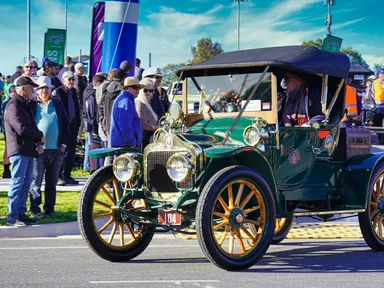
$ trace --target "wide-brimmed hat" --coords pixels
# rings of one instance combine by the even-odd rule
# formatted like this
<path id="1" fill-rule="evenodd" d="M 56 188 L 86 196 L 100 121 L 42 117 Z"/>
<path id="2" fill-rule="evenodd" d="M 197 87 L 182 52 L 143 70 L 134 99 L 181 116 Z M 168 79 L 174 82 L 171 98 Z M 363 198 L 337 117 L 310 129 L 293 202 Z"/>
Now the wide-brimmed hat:
<path id="1" fill-rule="evenodd" d="M 129 77 L 125 78 L 124 83 L 124 87 L 135 86 L 139 86 L 137 87 L 143 88 L 146 86 L 142 84 L 141 85 L 139 79 L 136 77 L 130 76 L 132 77 Z"/>
<path id="2" fill-rule="evenodd" d="M 162 72 L 160 68 L 152 67 L 147 68 L 149 69 L 144 70 L 142 77 L 145 78 L 145 77 L 154 76 L 158 76 L 163 77 L 163 76 Z"/>
<path id="3" fill-rule="evenodd" d="M 47 76 L 43 76 L 39 77 L 37 81 L 38 87 L 36 87 L 37 90 L 45 87 L 52 88 L 56 87 L 54 86 L 53 86 L 51 82 L 51 78 Z"/>

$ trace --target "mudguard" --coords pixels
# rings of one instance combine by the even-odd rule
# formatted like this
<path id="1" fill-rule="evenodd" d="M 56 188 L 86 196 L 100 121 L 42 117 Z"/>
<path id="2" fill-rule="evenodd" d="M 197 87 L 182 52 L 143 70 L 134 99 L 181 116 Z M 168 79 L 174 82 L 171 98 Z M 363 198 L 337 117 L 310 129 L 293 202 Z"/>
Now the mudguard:
<path id="1" fill-rule="evenodd" d="M 276 179 L 271 166 L 268 160 L 263 153 L 256 148 L 248 146 L 241 147 L 237 146 L 226 146 L 222 147 L 212 147 L 205 150 L 204 153 L 205 157 L 210 159 L 205 169 L 205 172 L 200 187 L 200 191 L 202 190 L 208 180 L 217 172 L 226 167 L 233 165 L 242 165 L 253 169 L 259 173 L 266 181 L 269 185 L 274 195 L 276 206 L 276 212 L 278 217 L 288 217 L 284 208 L 282 196 L 277 189 Z"/>
<path id="2" fill-rule="evenodd" d="M 366 209 L 368 204 L 369 186 L 370 181 L 373 172 L 375 168 L 380 162 L 384 161 L 384 153 L 374 153 L 376 154 L 359 155 L 352 158 L 347 166 L 345 174 L 343 178 L 346 208 L 357 209 Z"/>
<path id="3" fill-rule="evenodd" d="M 117 156 L 126 153 L 141 153 L 137 150 L 132 148 L 101 148 L 97 149 L 91 150 L 89 152 L 89 157 L 92 158 L 104 158 L 108 156 Z"/>

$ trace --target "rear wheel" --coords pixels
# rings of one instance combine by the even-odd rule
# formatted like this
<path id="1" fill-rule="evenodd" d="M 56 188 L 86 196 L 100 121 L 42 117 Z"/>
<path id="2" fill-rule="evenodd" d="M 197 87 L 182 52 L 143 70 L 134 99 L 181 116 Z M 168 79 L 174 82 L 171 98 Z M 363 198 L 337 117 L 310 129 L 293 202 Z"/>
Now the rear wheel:
<path id="1" fill-rule="evenodd" d="M 294 217 L 289 217 L 291 218 L 277 218 L 276 221 L 275 229 L 272 241 L 272 244 L 278 244 L 284 240 L 288 234 L 289 233 L 294 221 Z"/>
<path id="2" fill-rule="evenodd" d="M 200 246 L 209 260 L 219 267 L 228 270 L 236 270 L 245 269 L 257 263 L 263 256 L 270 245 L 275 227 L 275 203 L 269 186 L 260 175 L 253 170 L 243 166 L 231 166 L 220 171 L 213 176 L 205 186 L 199 199 L 196 211 L 196 230 Z"/>
<path id="3" fill-rule="evenodd" d="M 94 173 L 82 190 L 79 201 L 78 216 L 79 229 L 85 241 L 96 254 L 105 259 L 111 261 L 127 261 L 139 255 L 144 251 L 151 241 L 154 234 L 154 230 L 130 221 L 124 223 L 115 218 L 112 208 L 120 198 L 124 191 L 121 187 L 121 183 L 115 177 L 112 170 L 112 165 L 101 169 Z M 124 205 L 146 205 L 144 199 L 139 200 L 130 200 Z"/>
<path id="4" fill-rule="evenodd" d="M 360 227 L 362 234 L 368 246 L 374 250 L 379 251 L 384 251 L 384 164 L 379 164 L 375 169 L 372 177 L 370 183 L 370 187 L 368 198 L 368 205 L 366 211 L 358 214 Z"/>

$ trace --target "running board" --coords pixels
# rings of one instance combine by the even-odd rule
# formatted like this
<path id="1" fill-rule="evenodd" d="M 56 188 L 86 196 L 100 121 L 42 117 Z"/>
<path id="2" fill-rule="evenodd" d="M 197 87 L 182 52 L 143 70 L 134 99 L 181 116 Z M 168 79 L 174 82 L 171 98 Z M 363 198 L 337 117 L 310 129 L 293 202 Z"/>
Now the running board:
<path id="1" fill-rule="evenodd" d="M 308 216 L 321 215 L 340 214 L 347 214 L 364 212 L 367 210 L 363 209 L 358 209 L 356 210 L 349 210 L 331 211 L 325 211 L 307 212 L 295 212 L 294 211 L 293 216 L 297 217 L 298 216 Z"/>

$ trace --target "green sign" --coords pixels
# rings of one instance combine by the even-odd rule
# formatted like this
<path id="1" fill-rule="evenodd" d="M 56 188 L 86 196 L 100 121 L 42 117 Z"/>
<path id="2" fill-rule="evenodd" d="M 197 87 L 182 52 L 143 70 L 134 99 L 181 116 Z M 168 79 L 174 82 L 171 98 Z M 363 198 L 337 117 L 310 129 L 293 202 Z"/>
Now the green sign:
<path id="1" fill-rule="evenodd" d="M 323 45 L 322 50 L 330 52 L 340 52 L 343 38 L 341 38 L 330 35 L 327 35 L 323 41 Z"/>
<path id="2" fill-rule="evenodd" d="M 66 37 L 66 31 L 61 29 L 47 29 L 47 32 L 45 33 L 44 50 L 44 57 L 46 57 L 50 60 L 59 64 L 64 64 L 65 45 Z"/>

